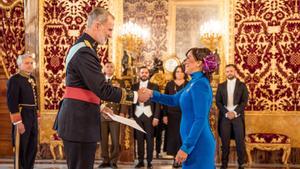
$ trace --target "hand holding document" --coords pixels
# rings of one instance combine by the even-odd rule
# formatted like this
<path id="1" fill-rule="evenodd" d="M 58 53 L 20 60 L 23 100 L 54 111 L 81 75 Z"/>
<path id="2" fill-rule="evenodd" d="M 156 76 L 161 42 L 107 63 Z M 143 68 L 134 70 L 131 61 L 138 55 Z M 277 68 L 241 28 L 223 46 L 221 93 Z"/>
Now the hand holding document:
<path id="1" fill-rule="evenodd" d="M 127 125 L 134 128 L 135 129 L 136 129 L 146 134 L 146 132 L 137 124 L 135 120 L 130 119 L 120 116 L 113 114 L 111 114 L 107 113 L 107 114 L 112 120 L 120 123 L 123 124 Z"/>

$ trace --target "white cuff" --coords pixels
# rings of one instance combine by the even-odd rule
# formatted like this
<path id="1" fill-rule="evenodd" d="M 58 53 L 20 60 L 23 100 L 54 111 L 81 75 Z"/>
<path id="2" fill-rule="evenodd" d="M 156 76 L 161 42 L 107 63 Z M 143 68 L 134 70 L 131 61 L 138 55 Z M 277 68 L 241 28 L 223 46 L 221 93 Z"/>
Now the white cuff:
<path id="1" fill-rule="evenodd" d="M 102 112 L 102 111 L 106 106 L 106 104 L 101 104 L 100 107 L 100 112 Z"/>
<path id="2" fill-rule="evenodd" d="M 234 115 L 235 113 L 235 118 L 239 117 L 240 115 L 239 113 L 238 115 L 236 111 L 233 111 Z"/>
<path id="3" fill-rule="evenodd" d="M 134 95 L 133 104 L 136 104 L 138 100 L 138 92 L 136 91 L 134 91 Z"/>
<path id="4" fill-rule="evenodd" d="M 226 113 L 225 112 L 225 117 L 228 118 L 228 114 Z"/>
<path id="5" fill-rule="evenodd" d="M 16 124 L 22 123 L 22 121 L 18 121 L 14 123 L 12 124 L 14 125 L 18 125 Z"/>

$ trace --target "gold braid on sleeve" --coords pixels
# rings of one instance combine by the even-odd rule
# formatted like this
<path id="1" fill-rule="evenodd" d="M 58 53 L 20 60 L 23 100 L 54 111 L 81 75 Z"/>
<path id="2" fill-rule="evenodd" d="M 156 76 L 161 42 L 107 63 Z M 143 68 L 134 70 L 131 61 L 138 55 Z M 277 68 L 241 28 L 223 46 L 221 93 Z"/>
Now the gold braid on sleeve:
<path id="1" fill-rule="evenodd" d="M 131 105 L 133 103 L 134 95 L 133 91 L 130 91 L 122 88 L 122 95 L 121 99 L 120 104 L 129 105 Z"/>

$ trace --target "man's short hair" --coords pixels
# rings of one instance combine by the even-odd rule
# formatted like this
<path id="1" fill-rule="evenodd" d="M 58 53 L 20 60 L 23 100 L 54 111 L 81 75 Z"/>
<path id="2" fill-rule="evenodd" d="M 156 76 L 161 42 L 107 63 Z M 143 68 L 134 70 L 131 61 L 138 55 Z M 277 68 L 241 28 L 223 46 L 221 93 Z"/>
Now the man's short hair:
<path id="1" fill-rule="evenodd" d="M 20 55 L 18 56 L 17 61 L 17 65 L 20 69 L 21 64 L 22 64 L 24 59 L 29 58 L 29 57 L 34 59 L 35 57 L 36 56 L 32 53 L 25 53 L 27 54 Z"/>
<path id="2" fill-rule="evenodd" d="M 96 20 L 97 20 L 101 23 L 105 23 L 107 20 L 108 16 L 111 16 L 114 20 L 114 17 L 110 12 L 105 9 L 100 7 L 98 7 L 94 8 L 88 15 L 87 22 L 87 27 L 91 27 L 92 23 Z"/>
<path id="3" fill-rule="evenodd" d="M 139 73 L 142 69 L 147 69 L 149 73 L 151 71 L 147 68 L 149 67 L 143 66 L 142 65 L 139 69 Z"/>
<path id="4" fill-rule="evenodd" d="M 237 68 L 235 64 L 227 64 L 225 68 L 229 67 L 233 67 L 236 71 L 237 69 Z"/>
<path id="5" fill-rule="evenodd" d="M 110 64 L 114 65 L 111 61 L 107 61 L 104 65 Z"/>

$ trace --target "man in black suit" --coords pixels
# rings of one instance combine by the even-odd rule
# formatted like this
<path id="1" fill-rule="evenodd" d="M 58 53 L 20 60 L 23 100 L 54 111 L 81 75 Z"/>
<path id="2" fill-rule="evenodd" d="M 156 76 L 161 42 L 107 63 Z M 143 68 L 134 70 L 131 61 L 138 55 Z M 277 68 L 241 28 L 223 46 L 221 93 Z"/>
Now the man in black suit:
<path id="1" fill-rule="evenodd" d="M 221 169 L 226 169 L 228 164 L 228 158 L 230 150 L 230 139 L 234 138 L 236 143 L 238 158 L 239 169 L 243 169 L 244 160 L 245 154 L 245 144 L 244 140 L 245 136 L 245 129 L 244 110 L 248 100 L 248 91 L 246 85 L 236 78 L 236 65 L 230 64 L 226 66 L 225 74 L 226 72 L 227 81 L 223 82 L 224 83 L 219 84 L 216 95 L 216 103 L 219 110 L 218 128 L 219 134 L 221 138 L 222 144 L 222 164 Z"/>
<path id="2" fill-rule="evenodd" d="M 148 163 L 147 168 L 152 168 L 153 150 L 154 127 L 158 125 L 160 113 L 160 108 L 159 104 L 152 102 L 149 100 L 144 103 L 138 102 L 139 103 L 133 105 L 133 108 L 131 114 L 134 114 L 134 117 L 136 121 L 147 133 L 148 134 L 145 134 L 139 131 L 136 131 L 137 144 L 138 154 L 138 159 L 139 161 L 135 168 L 140 168 L 144 167 L 144 138 L 146 138 L 147 148 L 147 161 Z M 139 70 L 139 74 L 140 82 L 133 85 L 132 89 L 133 91 L 137 91 L 142 88 L 146 88 L 154 90 L 158 90 L 159 89 L 157 85 L 150 82 L 149 81 L 149 69 L 146 67 L 141 67 Z"/>
<path id="3" fill-rule="evenodd" d="M 96 143 L 100 140 L 100 111 L 111 113 L 112 111 L 108 108 L 102 107 L 99 109 L 100 100 L 131 105 L 134 101 L 138 100 L 142 102 L 146 101 L 151 96 L 147 96 L 143 91 L 134 92 L 112 86 L 105 81 L 105 77 L 101 71 L 102 68 L 100 64 L 101 62 L 97 54 L 97 47 L 98 43 L 105 44 L 112 35 L 114 22 L 114 18 L 113 15 L 103 8 L 96 8 L 88 15 L 87 22 L 87 27 L 84 33 L 79 38 L 75 44 L 70 49 L 66 59 L 66 89 L 63 101 L 59 111 L 56 126 L 59 135 L 63 141 L 68 168 L 73 169 L 93 169 L 96 149 Z"/>

